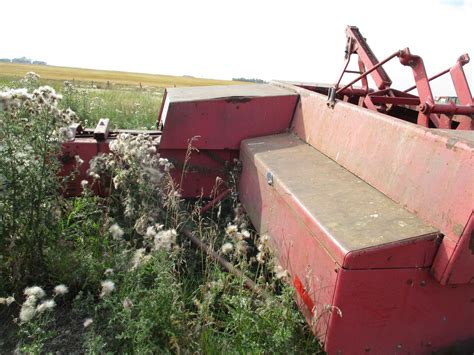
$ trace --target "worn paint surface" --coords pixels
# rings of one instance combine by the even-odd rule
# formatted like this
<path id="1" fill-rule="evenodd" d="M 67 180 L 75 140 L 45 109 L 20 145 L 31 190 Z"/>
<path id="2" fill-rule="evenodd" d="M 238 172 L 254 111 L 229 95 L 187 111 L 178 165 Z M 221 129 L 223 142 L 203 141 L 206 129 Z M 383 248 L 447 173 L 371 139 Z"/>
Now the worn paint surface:
<path id="1" fill-rule="evenodd" d="M 196 137 L 193 146 L 199 149 L 229 149 L 238 150 L 243 139 L 284 132 L 289 128 L 298 96 L 291 91 L 268 85 L 246 85 L 229 87 L 224 90 L 213 87 L 195 88 L 195 92 L 185 89 L 168 90 L 161 120 L 164 124 L 161 145 L 161 149 L 186 149 L 191 138 Z"/>
<path id="2" fill-rule="evenodd" d="M 270 173 L 273 177 L 273 189 L 282 196 L 289 206 L 300 214 L 300 218 L 313 232 L 317 229 L 323 231 L 319 239 L 331 253 L 339 264 L 347 268 L 356 267 L 360 268 L 379 267 L 407 267 L 431 265 L 436 250 L 438 246 L 435 240 L 439 232 L 342 167 L 293 135 L 288 133 L 246 140 L 242 142 L 241 156 L 248 155 L 263 177 Z M 402 241 L 403 247 L 398 247 Z"/>
<path id="3" fill-rule="evenodd" d="M 466 341 L 465 346 L 459 354 L 469 354 L 474 347 L 474 285 L 462 285 L 455 288 L 443 286 L 431 276 L 428 268 L 408 268 L 410 269 L 370 270 L 340 270 L 338 282 L 335 292 L 334 304 L 342 313 L 342 317 L 332 315 L 326 340 L 326 348 L 329 354 L 360 354 L 366 352 L 372 354 L 431 354 L 446 347 L 454 347 L 458 341 Z"/>
<path id="4" fill-rule="evenodd" d="M 465 229 L 474 207 L 474 131 L 461 131 L 429 129 L 344 102 L 337 102 L 333 110 L 327 107 L 325 96 L 286 84 L 281 84 L 301 94 L 292 124 L 292 129 L 297 135 L 333 160 L 418 216 L 441 231 L 445 235 L 441 247 L 444 252 L 449 253 L 456 249 L 452 246 L 443 246 L 444 243 L 459 243 L 461 239 L 459 235 L 459 224 Z M 435 263 L 433 272 L 442 283 L 448 283 L 448 275 L 445 271 L 449 263 L 456 263 L 451 254 Z M 462 283 L 469 282 L 474 275 L 474 256 L 467 262 L 470 275 L 450 279 Z"/>

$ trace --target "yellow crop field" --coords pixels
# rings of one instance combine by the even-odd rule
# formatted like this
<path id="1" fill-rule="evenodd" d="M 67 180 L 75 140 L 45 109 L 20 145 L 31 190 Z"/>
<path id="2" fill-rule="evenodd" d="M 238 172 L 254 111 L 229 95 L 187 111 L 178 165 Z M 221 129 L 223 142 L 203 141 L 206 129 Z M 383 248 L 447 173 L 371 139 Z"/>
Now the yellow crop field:
<path id="1" fill-rule="evenodd" d="M 0 77 L 13 79 L 23 77 L 27 72 L 31 71 L 37 73 L 44 80 L 85 82 L 101 86 L 109 85 L 146 87 L 163 88 L 177 86 L 195 86 L 218 85 L 241 84 L 240 82 L 198 78 L 187 76 L 179 76 L 161 75 L 115 71 L 76 68 L 42 65 L 37 65 L 10 63 L 0 63 Z"/>

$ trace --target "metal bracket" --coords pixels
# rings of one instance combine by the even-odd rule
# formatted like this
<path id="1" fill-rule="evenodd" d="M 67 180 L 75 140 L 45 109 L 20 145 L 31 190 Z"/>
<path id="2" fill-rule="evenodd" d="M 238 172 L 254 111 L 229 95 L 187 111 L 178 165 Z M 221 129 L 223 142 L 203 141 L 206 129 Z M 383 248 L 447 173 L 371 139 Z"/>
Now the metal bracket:
<path id="1" fill-rule="evenodd" d="M 101 118 L 98 123 L 94 131 L 94 138 L 98 141 L 102 141 L 107 139 L 109 134 L 109 119 L 107 118 Z"/>
<path id="2" fill-rule="evenodd" d="M 273 186 L 273 175 L 269 170 L 266 174 L 266 178 L 268 185 Z"/>
<path id="3" fill-rule="evenodd" d="M 327 106 L 332 109 L 335 107 L 336 93 L 336 88 L 332 87 L 330 89 L 329 87 L 328 93 Z"/>

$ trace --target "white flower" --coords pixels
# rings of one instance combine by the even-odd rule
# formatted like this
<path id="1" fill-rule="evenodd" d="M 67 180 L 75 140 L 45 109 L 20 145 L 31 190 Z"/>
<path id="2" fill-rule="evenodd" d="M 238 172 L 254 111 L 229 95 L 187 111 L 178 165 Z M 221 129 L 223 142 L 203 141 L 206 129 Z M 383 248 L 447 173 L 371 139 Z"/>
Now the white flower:
<path id="1" fill-rule="evenodd" d="M 232 236 L 238 232 L 238 228 L 237 225 L 229 224 L 226 229 L 225 231 L 227 235 Z"/>
<path id="2" fill-rule="evenodd" d="M 40 76 L 34 72 L 32 71 L 26 73 L 24 79 L 31 80 L 36 80 L 40 79 Z"/>
<path id="3" fill-rule="evenodd" d="M 82 159 L 81 158 L 79 155 L 75 155 L 75 160 L 77 165 L 80 166 L 84 163 L 84 160 Z"/>
<path id="4" fill-rule="evenodd" d="M 247 239 L 250 238 L 250 232 L 246 229 L 242 229 L 241 233 L 243 237 L 243 238 Z"/>
<path id="5" fill-rule="evenodd" d="M 33 295 L 30 296 L 29 295 L 25 301 L 22 306 L 29 307 L 35 307 L 38 300 L 39 299 Z"/>
<path id="6" fill-rule="evenodd" d="M 105 276 L 109 276 L 114 274 L 114 270 L 111 268 L 109 268 L 105 270 L 104 274 Z"/>
<path id="7" fill-rule="evenodd" d="M 171 230 L 161 231 L 154 237 L 154 249 L 157 250 L 161 250 L 161 249 L 165 250 L 170 251 L 172 247 L 175 243 L 177 234 L 176 230 L 172 229 Z"/>
<path id="8" fill-rule="evenodd" d="M 32 307 L 26 307 L 22 306 L 19 317 L 22 322 L 27 322 L 31 320 L 34 316 L 36 312 L 36 309 Z"/>
<path id="9" fill-rule="evenodd" d="M 113 179 L 114 188 L 117 189 L 118 189 L 121 183 L 120 175 L 116 175 Z"/>
<path id="10" fill-rule="evenodd" d="M 279 265 L 276 265 L 274 269 L 275 276 L 277 279 L 281 279 L 286 280 L 289 276 L 288 271 L 284 269 L 283 268 L 283 267 Z"/>
<path id="11" fill-rule="evenodd" d="M 15 301 L 15 298 L 11 296 L 10 296 L 6 298 L 0 298 L 0 304 L 3 304 L 8 306 Z"/>
<path id="12" fill-rule="evenodd" d="M 90 326 L 93 322 L 93 319 L 92 318 L 89 318 L 85 319 L 85 320 L 83 324 L 84 328 L 86 328 Z"/>
<path id="13" fill-rule="evenodd" d="M 124 234 L 123 230 L 120 227 L 117 223 L 114 223 L 109 229 L 109 231 L 114 239 L 120 239 Z"/>
<path id="14" fill-rule="evenodd" d="M 248 245 L 248 244 L 245 240 L 241 240 L 237 242 L 236 247 L 237 254 L 241 254 L 239 255 L 245 254 L 247 253 Z"/>
<path id="15" fill-rule="evenodd" d="M 129 310 L 133 307 L 133 304 L 131 300 L 127 297 L 128 298 L 125 298 L 122 304 L 124 308 L 124 309 Z"/>
<path id="16" fill-rule="evenodd" d="M 154 226 L 149 226 L 149 228 L 148 226 L 146 230 L 145 237 L 146 237 L 150 239 L 152 239 L 156 236 L 157 232 L 158 231 L 156 231 Z"/>
<path id="17" fill-rule="evenodd" d="M 265 262 L 265 254 L 263 252 L 259 252 L 256 257 L 257 262 L 261 264 L 264 264 Z"/>
<path id="18" fill-rule="evenodd" d="M 44 297 L 45 296 L 45 292 L 44 291 L 41 287 L 37 286 L 35 286 L 31 287 L 25 288 L 24 293 L 26 296 L 33 296 L 39 299 Z"/>
<path id="19" fill-rule="evenodd" d="M 142 263 L 143 259 L 144 260 L 146 252 L 146 249 L 144 248 L 140 248 L 135 251 L 133 256 L 131 260 L 131 268 L 129 269 L 133 270 L 137 269 Z"/>
<path id="20" fill-rule="evenodd" d="M 67 293 L 68 293 L 69 290 L 68 287 L 63 284 L 59 284 L 61 285 L 57 285 L 54 289 L 54 294 L 59 295 L 63 295 Z"/>
<path id="21" fill-rule="evenodd" d="M 261 236 L 260 241 L 262 244 L 266 244 L 269 243 L 270 239 L 270 236 L 266 234 L 265 234 Z"/>
<path id="22" fill-rule="evenodd" d="M 88 185 L 90 183 L 86 180 L 82 180 L 81 182 L 81 186 L 84 190 Z"/>
<path id="23" fill-rule="evenodd" d="M 226 254 L 230 253 L 233 249 L 233 244 L 228 242 L 226 243 L 224 243 L 221 248 L 221 252 L 224 254 Z"/>
<path id="24" fill-rule="evenodd" d="M 103 298 L 108 296 L 114 291 L 115 287 L 115 285 L 113 281 L 109 280 L 106 280 L 101 282 L 102 289 L 101 291 L 100 298 Z"/>
<path id="25" fill-rule="evenodd" d="M 50 300 L 46 300 L 36 307 L 36 312 L 41 313 L 45 312 L 44 311 L 53 309 L 56 305 L 55 301 L 51 299 Z"/>

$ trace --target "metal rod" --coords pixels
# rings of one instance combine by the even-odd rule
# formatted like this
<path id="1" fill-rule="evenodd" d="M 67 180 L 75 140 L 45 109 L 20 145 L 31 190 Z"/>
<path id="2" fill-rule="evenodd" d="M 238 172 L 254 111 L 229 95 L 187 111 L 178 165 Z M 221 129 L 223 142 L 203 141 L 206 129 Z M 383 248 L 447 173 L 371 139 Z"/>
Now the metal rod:
<path id="1" fill-rule="evenodd" d="M 260 287 L 254 282 L 246 276 L 245 277 L 244 273 L 213 250 L 206 244 L 194 235 L 186 228 L 182 226 L 181 230 L 186 237 L 196 246 L 203 251 L 213 260 L 217 262 L 226 270 L 230 273 L 244 281 L 244 286 L 248 289 L 252 291 L 259 296 L 266 298 L 268 297 L 267 292 Z"/>
<path id="2" fill-rule="evenodd" d="M 349 53 L 344 64 L 344 66 L 339 78 L 337 82 L 336 81 L 335 89 L 337 89 L 345 73 L 350 61 L 351 55 L 350 53 Z"/>
<path id="3" fill-rule="evenodd" d="M 451 69 L 447 69 L 434 76 L 430 78 L 429 77 L 428 82 L 429 82 L 449 72 L 450 70 Z M 414 85 L 409 88 L 403 91 L 404 92 L 406 93 L 411 91 L 416 88 L 416 85 Z"/>
<path id="4" fill-rule="evenodd" d="M 397 57 L 400 55 L 400 51 L 397 51 L 385 59 L 374 66 L 358 77 L 342 88 L 338 89 L 336 93 L 338 94 L 352 85 L 372 72 L 387 62 L 395 57 Z"/>
<path id="5" fill-rule="evenodd" d="M 205 213 L 208 210 L 213 207 L 219 202 L 229 195 L 231 191 L 230 189 L 227 189 L 218 195 L 212 200 L 207 204 L 200 209 L 200 213 L 201 215 Z"/>

